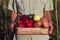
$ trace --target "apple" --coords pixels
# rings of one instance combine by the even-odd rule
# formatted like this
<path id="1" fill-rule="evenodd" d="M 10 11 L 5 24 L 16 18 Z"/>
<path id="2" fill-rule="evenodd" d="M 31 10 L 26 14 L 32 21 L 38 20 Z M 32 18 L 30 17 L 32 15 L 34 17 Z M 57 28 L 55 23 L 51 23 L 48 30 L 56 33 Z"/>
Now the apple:
<path id="1" fill-rule="evenodd" d="M 41 18 L 39 14 L 35 14 L 33 18 L 35 22 L 36 21 L 39 21 Z"/>
<path id="2" fill-rule="evenodd" d="M 19 28 L 25 28 L 25 26 L 22 22 L 19 26 Z"/>
<path id="3" fill-rule="evenodd" d="M 28 20 L 25 25 L 27 26 L 25 27 L 32 28 L 33 26 L 33 20 Z"/>
<path id="4" fill-rule="evenodd" d="M 33 20 L 29 20 L 30 23 L 33 23 Z"/>
<path id="5" fill-rule="evenodd" d="M 27 20 L 28 22 L 28 16 L 26 15 L 22 15 L 21 17 L 20 15 L 20 20 L 21 20 L 25 23 Z"/>
<path id="6" fill-rule="evenodd" d="M 19 25 L 24 22 L 22 20 L 18 20 L 17 23 Z"/>
<path id="7" fill-rule="evenodd" d="M 33 26 L 33 24 L 32 23 L 28 23 L 26 26 L 29 28 L 32 28 Z"/>
<path id="8" fill-rule="evenodd" d="M 35 29 L 36 28 L 40 28 L 42 23 L 40 21 L 36 21 L 34 24 Z"/>

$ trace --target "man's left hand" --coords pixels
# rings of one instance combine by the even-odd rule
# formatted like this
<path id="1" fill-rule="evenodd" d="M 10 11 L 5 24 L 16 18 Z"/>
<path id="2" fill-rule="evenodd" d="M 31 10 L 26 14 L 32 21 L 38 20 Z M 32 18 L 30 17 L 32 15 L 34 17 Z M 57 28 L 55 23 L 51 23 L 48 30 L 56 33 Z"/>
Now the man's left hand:
<path id="1" fill-rule="evenodd" d="M 51 23 L 49 23 L 49 28 L 50 26 L 49 30 L 49 34 L 52 34 L 53 32 L 53 24 Z"/>

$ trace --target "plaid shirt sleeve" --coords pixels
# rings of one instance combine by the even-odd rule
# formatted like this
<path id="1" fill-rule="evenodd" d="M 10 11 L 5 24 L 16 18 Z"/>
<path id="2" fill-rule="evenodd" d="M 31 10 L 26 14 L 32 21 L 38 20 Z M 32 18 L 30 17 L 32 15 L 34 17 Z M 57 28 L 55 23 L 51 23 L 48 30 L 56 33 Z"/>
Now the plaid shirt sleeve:
<path id="1" fill-rule="evenodd" d="M 45 10 L 48 11 L 55 9 L 53 7 L 53 0 L 47 0 L 45 7 Z"/>
<path id="2" fill-rule="evenodd" d="M 13 7 L 12 6 L 13 0 L 10 0 L 8 5 L 8 9 L 11 10 L 13 10 Z"/>

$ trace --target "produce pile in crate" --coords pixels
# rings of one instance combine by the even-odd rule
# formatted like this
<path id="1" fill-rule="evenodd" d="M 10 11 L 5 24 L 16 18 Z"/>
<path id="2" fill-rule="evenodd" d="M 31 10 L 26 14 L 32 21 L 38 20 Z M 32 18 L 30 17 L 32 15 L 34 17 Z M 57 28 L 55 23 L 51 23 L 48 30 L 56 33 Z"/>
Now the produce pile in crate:
<path id="1" fill-rule="evenodd" d="M 18 17 L 17 25 L 18 23 L 17 34 L 49 34 L 48 33 L 48 27 L 45 27 L 41 26 L 40 22 L 41 18 L 39 14 L 31 14 L 29 15 L 21 15 L 19 19 Z M 45 33 L 44 32 L 45 30 Z"/>

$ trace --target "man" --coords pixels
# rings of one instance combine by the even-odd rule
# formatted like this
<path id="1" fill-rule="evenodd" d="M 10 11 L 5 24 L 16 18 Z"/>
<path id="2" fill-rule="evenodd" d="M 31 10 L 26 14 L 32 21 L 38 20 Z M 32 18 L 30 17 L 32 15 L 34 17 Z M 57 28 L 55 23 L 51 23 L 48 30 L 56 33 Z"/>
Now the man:
<path id="1" fill-rule="evenodd" d="M 14 27 L 14 22 L 17 16 L 17 7 L 18 9 L 18 11 L 22 13 L 22 15 L 26 14 L 27 15 L 32 14 L 36 14 L 36 13 L 40 15 L 42 18 L 43 16 L 42 21 L 45 22 L 45 19 L 48 20 L 48 22 L 46 21 L 47 22 L 49 27 L 50 27 L 49 34 L 52 34 L 53 26 L 51 18 L 50 11 L 53 10 L 53 4 L 52 0 L 15 0 L 17 1 L 13 0 L 15 1 L 11 0 L 10 1 L 8 7 L 9 10 L 11 10 L 11 20 L 12 22 L 10 28 L 11 26 L 11 29 L 15 28 Z M 49 39 L 49 35 L 17 35 L 17 40 L 48 40 Z M 12 5 L 14 4 L 14 9 Z M 18 7 L 15 6 L 17 5 Z M 13 2 L 14 2 L 14 3 L 13 4 Z M 12 31 L 13 31 L 14 30 L 12 30 Z"/>

